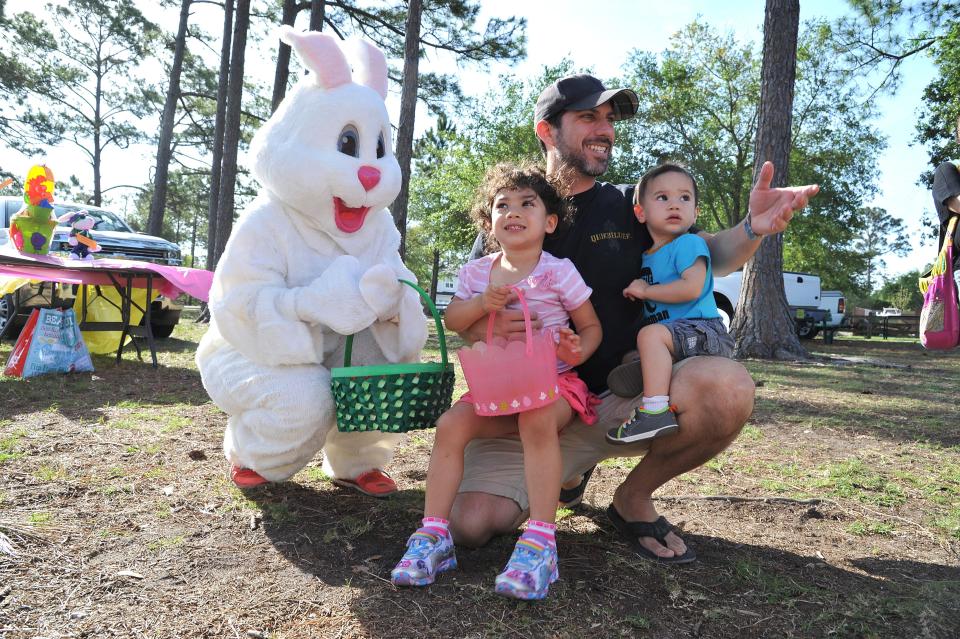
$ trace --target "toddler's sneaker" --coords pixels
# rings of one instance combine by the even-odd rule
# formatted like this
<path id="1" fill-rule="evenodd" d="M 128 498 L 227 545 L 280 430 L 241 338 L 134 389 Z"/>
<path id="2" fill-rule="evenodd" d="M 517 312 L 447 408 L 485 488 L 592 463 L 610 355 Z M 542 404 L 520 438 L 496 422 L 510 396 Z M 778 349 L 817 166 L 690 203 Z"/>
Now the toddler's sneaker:
<path id="1" fill-rule="evenodd" d="M 449 535 L 439 535 L 422 528 L 412 534 L 408 541 L 406 552 L 400 561 L 391 572 L 391 580 L 393 584 L 400 586 L 423 586 L 431 584 L 435 581 L 436 575 L 457 568 L 454 545 L 452 539 Z"/>
<path id="2" fill-rule="evenodd" d="M 668 407 L 656 412 L 648 411 L 640 407 L 635 408 L 628 419 L 620 426 L 612 429 L 607 433 L 606 438 L 610 443 L 619 444 L 627 444 L 663 436 L 676 432 L 678 429 L 672 405 Z"/>
<path id="3" fill-rule="evenodd" d="M 547 596 L 549 585 L 558 579 L 558 556 L 555 546 L 546 542 L 541 535 L 525 533 L 519 538 L 511 557 L 502 573 L 495 578 L 495 591 L 499 594 L 516 599 L 531 600 L 542 599 Z"/>

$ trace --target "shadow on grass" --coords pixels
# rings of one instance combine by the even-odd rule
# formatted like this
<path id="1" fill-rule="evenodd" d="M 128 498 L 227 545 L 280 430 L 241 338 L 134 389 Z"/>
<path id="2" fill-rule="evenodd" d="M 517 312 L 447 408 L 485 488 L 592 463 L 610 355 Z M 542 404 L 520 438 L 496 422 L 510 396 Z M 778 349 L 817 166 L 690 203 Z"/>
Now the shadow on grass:
<path id="1" fill-rule="evenodd" d="M 817 426 L 841 430 L 852 435 L 864 434 L 898 443 L 926 443 L 947 447 L 960 446 L 960 421 L 955 407 L 957 399 L 945 398 L 938 402 L 931 399 L 922 409 L 904 414 L 893 413 L 879 406 L 862 407 L 855 409 L 849 407 L 842 413 L 825 412 L 821 414 L 811 414 L 811 406 L 808 401 L 779 398 L 770 403 L 770 409 L 759 407 L 753 417 L 774 422 L 784 422 L 806 417 L 814 432 Z M 952 414 L 954 418 L 946 418 Z"/>
<path id="2" fill-rule="evenodd" d="M 850 559 L 853 571 L 830 565 L 812 553 L 807 555 L 742 542 L 747 540 L 684 534 L 700 559 L 689 566 L 663 566 L 642 559 L 619 537 L 600 509 L 584 506 L 575 516 L 593 532 L 560 531 L 560 578 L 543 602 L 525 603 L 504 599 L 492 592 L 493 581 L 512 551 L 514 536 L 498 537 L 480 549 L 457 548 L 459 567 L 425 588 L 397 588 L 388 582 L 390 570 L 403 553 L 405 541 L 418 524 L 423 502 L 422 490 L 404 490 L 385 501 L 338 489 L 319 489 L 288 482 L 248 493 L 264 512 L 263 529 L 274 546 L 293 565 L 328 586 L 358 589 L 362 596 L 352 598 L 352 615 L 363 627 L 363 637 L 529 636 L 583 637 L 590 636 L 709 637 L 750 637 L 889 636 L 916 635 L 916 623 L 922 622 L 922 636 L 953 637 L 958 629 L 955 606 L 960 597 L 960 569 L 956 566 L 868 557 Z M 322 630 L 323 619 L 306 620 L 288 629 L 293 636 Z"/>
<path id="3" fill-rule="evenodd" d="M 744 363 L 759 385 L 754 418 L 774 422 L 802 421 L 815 426 L 819 424 L 853 434 L 867 434 L 897 442 L 925 442 L 947 446 L 960 445 L 960 422 L 957 401 L 960 396 L 960 350 L 943 353 L 923 351 L 918 345 L 900 342 L 880 344 L 858 341 L 847 349 L 835 345 L 817 353 L 837 358 L 851 357 L 849 361 L 829 361 L 825 363 L 797 363 L 748 360 Z"/>
<path id="4" fill-rule="evenodd" d="M 144 349 L 142 360 L 136 358 L 135 349 L 128 345 L 120 362 L 112 355 L 96 355 L 92 356 L 94 372 L 42 375 L 25 379 L 0 376 L 0 419 L 7 419 L 23 413 L 53 409 L 73 420 L 89 417 L 92 411 L 126 402 L 167 405 L 181 404 L 198 405 L 210 402 L 191 357 L 189 362 L 176 362 L 168 358 L 170 353 L 192 353 L 196 344 L 179 340 L 164 340 L 163 351 L 157 350 L 162 363 L 156 368 L 152 366 L 148 349 Z M 5 363 L 10 351 L 3 349 L 0 360 Z M 172 342 L 173 350 L 167 348 L 167 342 Z"/>

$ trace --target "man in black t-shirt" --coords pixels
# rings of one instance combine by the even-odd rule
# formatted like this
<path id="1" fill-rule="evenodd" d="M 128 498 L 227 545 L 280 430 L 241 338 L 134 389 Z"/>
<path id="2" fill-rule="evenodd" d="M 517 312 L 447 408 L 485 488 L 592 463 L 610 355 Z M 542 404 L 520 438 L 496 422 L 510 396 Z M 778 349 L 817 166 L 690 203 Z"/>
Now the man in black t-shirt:
<path id="1" fill-rule="evenodd" d="M 634 117 L 638 107 L 637 96 L 629 89 L 606 89 L 599 80 L 587 75 L 574 75 L 559 80 L 542 92 L 535 109 L 535 130 L 545 154 L 548 174 L 560 176 L 569 189 L 575 214 L 570 222 L 547 238 L 543 249 L 558 257 L 571 259 L 593 291 L 591 299 L 604 331 L 601 346 L 591 358 L 576 369 L 592 391 L 601 395 L 598 423 L 590 427 L 577 419 L 560 434 L 565 480 L 570 484 L 584 484 L 595 464 L 609 457 L 644 456 L 616 491 L 607 513 L 618 530 L 646 557 L 666 563 L 681 563 L 695 560 L 695 554 L 657 512 L 652 501 L 653 492 L 668 481 L 707 462 L 733 442 L 753 410 L 754 383 L 744 367 L 731 359 L 699 356 L 676 364 L 669 392 L 676 407 L 679 430 L 672 435 L 630 445 L 610 445 L 604 436 L 607 429 L 622 422 L 641 398 L 625 399 L 606 393 L 606 376 L 634 346 L 642 304 L 623 297 L 623 290 L 638 275 L 643 252 L 653 245 L 647 229 L 633 216 L 632 186 L 616 186 L 595 180 L 607 170 L 614 139 L 613 122 Z M 527 499 L 520 439 L 491 439 L 472 441 L 465 455 L 464 478 L 451 516 L 451 529 L 458 544 L 481 545 L 494 535 L 513 532 L 526 518 Z M 817 186 L 770 189 L 773 167 L 767 162 L 751 194 L 749 213 L 743 223 L 714 235 L 699 232 L 708 242 L 714 272 L 721 275 L 740 267 L 758 248 L 762 235 L 784 231 L 794 211 L 804 207 Z M 497 313 L 496 333 L 510 336 L 524 333 L 520 311 Z M 483 339 L 486 319 L 472 328 L 467 338 Z"/>

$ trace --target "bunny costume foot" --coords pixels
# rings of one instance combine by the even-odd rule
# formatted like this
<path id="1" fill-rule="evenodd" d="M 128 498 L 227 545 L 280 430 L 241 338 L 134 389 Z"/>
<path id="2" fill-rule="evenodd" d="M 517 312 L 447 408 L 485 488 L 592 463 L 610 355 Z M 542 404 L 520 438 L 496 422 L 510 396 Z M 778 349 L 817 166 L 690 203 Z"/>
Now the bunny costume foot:
<path id="1" fill-rule="evenodd" d="M 303 77 L 253 139 L 249 153 L 253 174 L 261 184 L 260 193 L 236 222 L 216 270 L 209 300 L 211 323 L 198 348 L 196 360 L 209 396 L 228 416 L 223 450 L 230 463 L 272 482 L 286 480 L 324 450 L 324 469 L 331 478 L 356 482 L 361 475 L 388 465 L 400 435 L 380 432 L 338 433 L 330 386 L 330 368 L 343 365 L 345 336 L 355 335 L 352 356 L 353 366 L 417 361 L 428 333 L 417 293 L 396 280 L 415 278 L 398 257 L 400 235 L 386 206 L 396 198 L 401 184 L 400 170 L 391 146 L 391 127 L 384 102 L 387 88 L 387 67 L 383 54 L 367 42 L 355 41 L 354 72 L 334 38 L 317 32 L 301 33 L 282 27 L 280 37 L 293 47 L 311 73 Z"/>

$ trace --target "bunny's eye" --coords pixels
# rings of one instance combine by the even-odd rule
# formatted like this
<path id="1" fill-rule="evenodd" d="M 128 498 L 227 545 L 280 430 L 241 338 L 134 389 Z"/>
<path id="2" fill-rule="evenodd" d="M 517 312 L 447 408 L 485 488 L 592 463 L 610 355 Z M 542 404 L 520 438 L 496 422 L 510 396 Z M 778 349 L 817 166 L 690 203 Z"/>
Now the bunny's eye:
<path id="1" fill-rule="evenodd" d="M 385 154 L 385 150 L 384 137 L 382 132 L 381 132 L 378 139 L 377 148 L 377 158 L 383 158 Z"/>
<path id="2" fill-rule="evenodd" d="M 341 131 L 339 138 L 337 147 L 339 152 L 354 157 L 358 157 L 358 141 L 359 135 L 355 127 L 348 125 Z"/>

